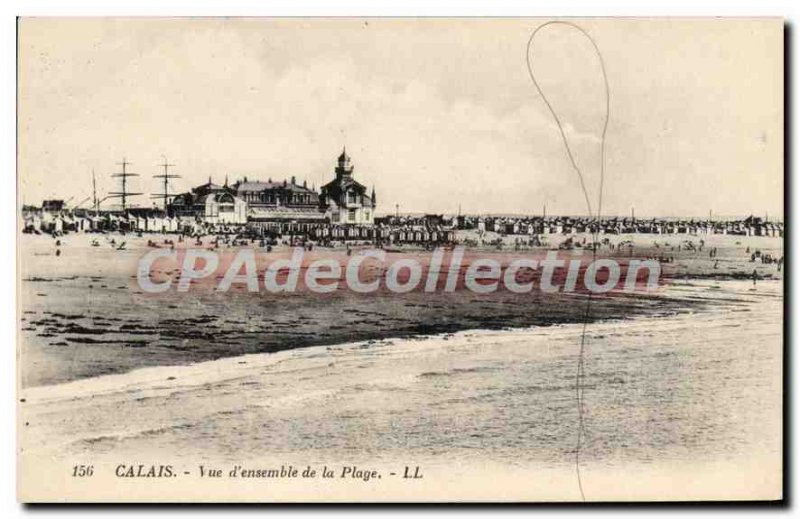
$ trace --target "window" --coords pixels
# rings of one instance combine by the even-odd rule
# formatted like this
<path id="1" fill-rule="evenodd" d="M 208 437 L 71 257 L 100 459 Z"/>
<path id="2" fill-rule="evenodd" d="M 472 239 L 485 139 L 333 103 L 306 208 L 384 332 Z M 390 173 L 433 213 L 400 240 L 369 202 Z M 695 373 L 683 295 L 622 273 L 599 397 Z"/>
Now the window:
<path id="1" fill-rule="evenodd" d="M 348 221 L 351 222 L 355 222 L 356 216 L 356 210 L 354 209 L 349 209 L 348 212 Z"/>
<path id="2" fill-rule="evenodd" d="M 352 203 L 352 204 L 356 203 L 356 193 L 352 191 L 348 192 L 348 203 Z"/>
<path id="3" fill-rule="evenodd" d="M 217 213 L 218 214 L 221 212 L 234 212 L 234 199 L 231 195 L 227 194 L 222 194 L 217 199 L 218 204 Z"/>

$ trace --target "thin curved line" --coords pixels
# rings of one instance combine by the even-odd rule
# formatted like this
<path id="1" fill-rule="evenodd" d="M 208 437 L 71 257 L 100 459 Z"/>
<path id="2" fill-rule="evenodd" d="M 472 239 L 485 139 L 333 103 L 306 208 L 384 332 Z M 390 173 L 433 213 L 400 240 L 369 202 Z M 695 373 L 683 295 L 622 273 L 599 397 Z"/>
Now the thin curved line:
<path id="1" fill-rule="evenodd" d="M 531 47 L 536 34 L 544 28 L 553 25 L 562 25 L 575 29 L 588 39 L 596 53 L 601 67 L 605 91 L 605 114 L 601 138 L 600 187 L 597 218 L 599 219 L 602 202 L 602 190 L 604 182 L 605 141 L 610 115 L 610 93 L 604 61 L 598 46 L 592 37 L 582 28 L 571 22 L 554 20 L 543 24 L 536 28 L 528 40 L 526 56 L 527 69 L 532 82 L 545 103 L 556 123 L 572 167 L 578 175 L 585 198 L 590 218 L 595 216 L 591 209 L 591 204 L 582 173 L 576 162 L 567 138 L 561 121 L 535 77 L 531 60 Z"/>
<path id="2" fill-rule="evenodd" d="M 602 213 L 603 194 L 605 170 L 605 143 L 610 114 L 610 91 L 603 57 L 594 39 L 583 29 L 574 23 L 563 21 L 550 21 L 541 25 L 534 30 L 528 41 L 526 56 L 527 67 L 529 75 L 536 89 L 556 122 L 563 143 L 572 167 L 578 176 L 587 206 L 590 222 L 595 217 L 592 211 L 591 203 L 582 172 L 576 162 L 568 141 L 561 121 L 535 77 L 531 60 L 531 48 L 536 34 L 544 28 L 553 25 L 562 25 L 578 30 L 592 45 L 598 58 L 601 68 L 605 90 L 605 114 L 601 138 L 600 177 L 596 223 L 592 232 L 592 258 L 596 260 L 600 220 Z M 592 292 L 589 291 L 583 325 L 576 374 L 575 386 L 578 411 L 578 430 L 576 442 L 575 459 L 577 480 L 581 497 L 585 502 L 585 498 L 580 469 L 580 455 L 583 436 L 585 436 L 584 403 L 584 394 L 585 366 L 584 362 L 586 342 L 586 333 L 591 310 Z"/>

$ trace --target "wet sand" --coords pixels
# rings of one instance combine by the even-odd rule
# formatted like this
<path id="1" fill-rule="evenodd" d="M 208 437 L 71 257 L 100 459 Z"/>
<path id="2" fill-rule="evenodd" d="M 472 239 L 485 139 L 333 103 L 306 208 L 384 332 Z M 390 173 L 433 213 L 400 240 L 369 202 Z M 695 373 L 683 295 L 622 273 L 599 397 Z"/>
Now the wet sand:
<path id="1" fill-rule="evenodd" d="M 399 462 L 421 464 L 440 481 L 461 477 L 482 479 L 493 466 L 501 478 L 517 472 L 528 481 L 542 481 L 541 487 L 510 490 L 534 497 L 555 483 L 554 496 L 577 497 L 574 469 L 576 431 L 575 368 L 582 327 L 579 323 L 509 330 L 468 331 L 423 338 L 368 341 L 230 358 L 179 367 L 155 367 L 52 386 L 34 387 L 22 390 L 21 419 L 26 423 L 22 446 L 27 456 L 127 460 L 173 462 L 182 467 L 200 460 L 261 466 L 286 464 L 369 463 L 385 468 Z M 765 280 L 754 291 L 750 282 L 706 280 L 668 286 L 666 296 L 678 301 L 707 303 L 683 313 L 593 323 L 589 328 L 586 356 L 585 441 L 581 454 L 587 497 L 612 496 L 627 484 L 662 478 L 664 496 L 687 483 L 686 496 L 761 495 L 762 485 L 775 489 L 781 460 L 782 314 L 782 282 Z M 727 485 L 722 478 L 742 478 Z M 635 485 L 624 496 L 636 496 Z"/>
<path id="2" fill-rule="evenodd" d="M 146 249 L 147 240 L 163 241 L 164 235 L 112 236 L 117 244 L 125 240 L 127 250 L 118 250 L 109 243 L 110 236 L 75 234 L 61 237 L 60 256 L 55 256 L 55 240 L 47 236 L 21 236 L 21 386 L 26 387 L 58 383 L 152 366 L 181 365 L 226 357 L 356 341 L 420 336 L 474 329 L 499 329 L 581 322 L 586 318 L 585 296 L 578 294 L 518 295 L 505 291 L 483 296 L 468 292 L 359 295 L 343 288 L 328 296 L 304 293 L 284 294 L 209 291 L 178 294 L 173 291 L 156 297 L 143 293 L 135 282 L 136 262 Z M 639 315 L 665 315 L 685 311 L 705 302 L 680 301 L 660 294 L 634 294 L 595 300 L 588 317 L 592 321 L 629 318 Z M 726 278 L 746 276 L 753 266 L 742 262 L 745 253 L 730 240 L 731 247 L 721 249 L 719 274 Z M 709 276 L 710 265 L 704 254 L 674 253 L 680 259 L 673 269 L 683 282 L 685 265 L 696 275 Z M 753 247 L 777 246 L 779 239 L 752 240 Z M 777 267 L 757 265 L 763 276 L 777 276 Z M 640 237 L 642 252 L 652 245 L 653 237 Z M 324 253 L 344 256 L 344 250 L 328 250 Z M 89 245 L 96 238 L 100 247 Z M 624 258 L 628 251 L 616 251 Z"/>

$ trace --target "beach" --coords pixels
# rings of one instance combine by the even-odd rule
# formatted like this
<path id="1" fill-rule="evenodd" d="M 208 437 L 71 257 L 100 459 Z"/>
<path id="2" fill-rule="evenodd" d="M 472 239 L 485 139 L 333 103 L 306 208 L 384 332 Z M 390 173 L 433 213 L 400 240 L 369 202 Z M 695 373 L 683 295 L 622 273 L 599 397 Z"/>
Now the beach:
<path id="1" fill-rule="evenodd" d="M 454 489 L 447 499 L 466 501 L 574 500 L 729 499 L 779 498 L 782 458 L 782 428 L 783 273 L 776 263 L 752 261 L 754 254 L 782 258 L 782 239 L 733 236 L 611 236 L 601 252 L 610 258 L 665 258 L 658 289 L 589 299 L 585 293 L 425 292 L 358 294 L 342 288 L 331 294 L 197 291 L 144 294 L 136 282 L 136 262 L 161 235 L 105 237 L 77 234 L 60 238 L 59 255 L 50 236 L 22 236 L 19 387 L 20 477 L 38 496 L 87 496 L 70 471 L 90 463 L 94 472 L 115 478 L 115 483 L 92 487 L 91 501 L 116 501 L 119 497 L 158 502 L 165 494 L 195 501 L 297 500 L 312 493 L 318 500 L 347 501 L 357 480 L 359 500 L 441 500 L 441 486 Z M 228 477 L 216 482 L 202 476 L 200 466 L 228 474 L 264 474 L 316 470 L 334 474 L 332 480 Z M 471 252 L 510 258 L 523 254 L 544 254 L 546 250 L 520 250 L 508 237 L 502 245 L 479 245 Z M 166 470 L 173 476 L 166 487 L 123 476 Z M 320 254 L 345 260 L 365 247 L 324 249 Z M 284 245 L 266 254 L 286 258 L 292 250 Z M 58 469 L 42 482 L 39 473 L 49 465 Z M 414 257 L 430 253 L 410 248 L 398 252 Z M 569 250 L 561 253 L 581 257 L 585 251 Z M 576 376 L 583 358 L 583 378 Z"/>
<path id="2" fill-rule="evenodd" d="M 20 289 L 21 387 L 49 385 L 152 366 L 181 365 L 245 354 L 271 352 L 310 346 L 448 333 L 474 329 L 500 329 L 629 318 L 639 315 L 670 315 L 708 303 L 676 299 L 659 293 L 623 295 L 596 301 L 587 315 L 582 294 L 514 294 L 506 291 L 485 295 L 469 293 L 422 293 L 361 295 L 345 289 L 326 295 L 295 293 L 282 294 L 227 292 L 145 294 L 136 283 L 137 260 L 149 249 L 145 243 L 169 238 L 163 235 L 115 236 L 72 234 L 60 238 L 60 247 L 48 236 L 21 235 Z M 747 249 L 782 256 L 781 239 L 725 236 L 689 237 L 631 235 L 612 238 L 621 244 L 635 240 L 637 254 L 647 256 L 670 255 L 677 259 L 665 267 L 674 283 L 691 279 L 749 279 L 754 268 L 762 279 L 782 279 L 776 264 L 749 263 Z M 704 251 L 676 250 L 679 244 L 687 240 L 708 242 Z M 345 249 L 330 249 L 324 254 L 345 257 Z M 719 249 L 716 258 L 709 258 L 706 251 L 711 247 Z M 632 251 L 620 248 L 614 252 L 624 258 Z M 272 252 L 276 255 L 288 253 L 287 247 Z M 116 250 L 121 241 L 127 242 L 125 250 Z M 94 239 L 101 243 L 97 248 L 90 245 Z"/>
<path id="3" fill-rule="evenodd" d="M 672 255 L 669 275 L 655 293 L 622 294 L 593 300 L 588 314 L 586 294 L 420 293 L 363 296 L 344 289 L 330 295 L 196 292 L 143 295 L 135 282 L 135 264 L 154 236 L 127 236 L 124 251 L 110 245 L 107 236 L 97 248 L 90 244 L 97 236 L 78 234 L 61 237 L 58 257 L 52 237 L 22 235 L 19 406 L 21 477 L 34 477 L 42 463 L 91 463 L 110 474 L 123 463 L 167 464 L 194 474 L 198 462 L 253 468 L 355 464 L 387 473 L 420 466 L 430 478 L 466 491 L 493 472 L 506 483 L 507 499 L 577 499 L 576 465 L 581 468 L 587 496 L 598 499 L 619 497 L 620 485 L 651 480 L 651 490 L 680 479 L 679 495 L 708 498 L 763 496 L 763 489 L 777 488 L 781 459 L 782 351 L 783 280 L 776 265 L 748 261 L 753 251 L 782 257 L 781 239 L 709 235 L 701 252 L 698 237 L 621 236 L 615 243 L 633 243 L 638 256 Z M 578 450 L 577 366 L 584 333 L 583 436 Z M 436 488 L 382 486 L 376 494 L 422 499 Z M 214 486 L 196 499 L 241 495 L 252 498 L 254 487 Z M 146 500 L 153 489 L 122 482 L 126 490 Z M 340 500 L 334 486 L 322 486 L 314 494 Z M 75 482 L 59 472 L 47 485 L 71 485 Z M 482 495 L 478 489 L 451 498 L 472 499 Z M 289 496 L 303 488 L 288 486 L 276 495 Z M 621 257 L 635 252 L 619 246 L 614 252 Z M 714 483 L 741 473 L 739 482 Z M 629 492 L 623 499 L 654 497 Z M 330 249 L 325 254 L 346 255 L 345 249 Z"/>
<path id="4" fill-rule="evenodd" d="M 575 455 L 578 418 L 575 396 L 576 362 L 583 326 L 575 323 L 502 330 L 476 330 L 412 338 L 365 341 L 235 357 L 181 366 L 152 367 L 54 385 L 27 388 L 20 391 L 23 459 L 91 459 L 101 467 L 105 463 L 171 463 L 194 471 L 196 462 L 259 467 L 353 463 L 377 467 L 384 473 L 399 464 L 421 465 L 435 482 L 454 482 L 462 490 L 493 471 L 508 484 L 506 498 L 576 499 Z M 761 495 L 780 479 L 782 380 L 782 281 L 763 281 L 754 291 L 749 281 L 696 280 L 667 287 L 665 297 L 699 305 L 688 311 L 597 322 L 588 326 L 585 359 L 585 437 L 580 456 L 588 498 L 653 498 L 634 489 L 658 482 L 663 493 L 683 491 L 698 498 Z M 261 487 L 265 499 L 287 483 L 206 486 L 201 500 Z M 147 499 L 146 487 L 122 480 L 118 488 Z M 424 500 L 424 486 L 390 489 Z M 342 498 L 335 485 L 315 488 L 321 497 Z M 478 489 L 462 499 L 478 499 L 483 493 Z"/>

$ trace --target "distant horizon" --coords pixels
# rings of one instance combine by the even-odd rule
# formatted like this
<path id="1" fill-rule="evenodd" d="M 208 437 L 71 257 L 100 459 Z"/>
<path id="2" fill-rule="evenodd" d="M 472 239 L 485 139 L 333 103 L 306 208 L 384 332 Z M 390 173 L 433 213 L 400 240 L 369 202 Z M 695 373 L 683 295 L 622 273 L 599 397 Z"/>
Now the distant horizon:
<path id="1" fill-rule="evenodd" d="M 470 217 L 521 218 L 540 218 L 542 213 L 517 213 L 487 212 L 473 213 L 462 212 L 460 216 Z M 711 221 L 718 220 L 734 221 L 743 220 L 751 216 L 771 221 L 784 222 L 783 214 L 777 217 L 772 215 L 760 215 L 753 213 L 735 215 L 717 214 L 711 214 Z M 639 220 L 655 219 L 668 220 L 684 220 L 688 219 L 695 220 L 709 220 L 708 215 L 669 215 L 635 214 L 634 219 Z M 453 213 L 445 211 L 399 211 L 399 217 L 423 217 L 429 215 L 438 215 L 450 217 L 455 217 L 459 216 L 458 212 Z M 595 218 L 585 214 L 560 213 L 546 213 L 545 218 Z M 127 207 L 128 210 L 134 209 L 163 210 L 157 203 L 152 206 L 134 205 Z M 614 214 L 603 214 L 601 219 L 615 218 L 620 219 L 629 219 L 632 215 Z M 24 203 L 17 203 L 19 212 L 25 207 L 41 208 L 45 200 L 38 204 Z M 99 207 L 100 212 L 122 212 L 121 207 L 107 207 Z M 374 217 L 379 218 L 396 216 L 396 213 L 377 211 Z M 93 210 L 91 206 L 72 207 L 65 207 L 66 211 L 83 210 Z M 48 200 L 62 200 L 57 198 Z"/>

